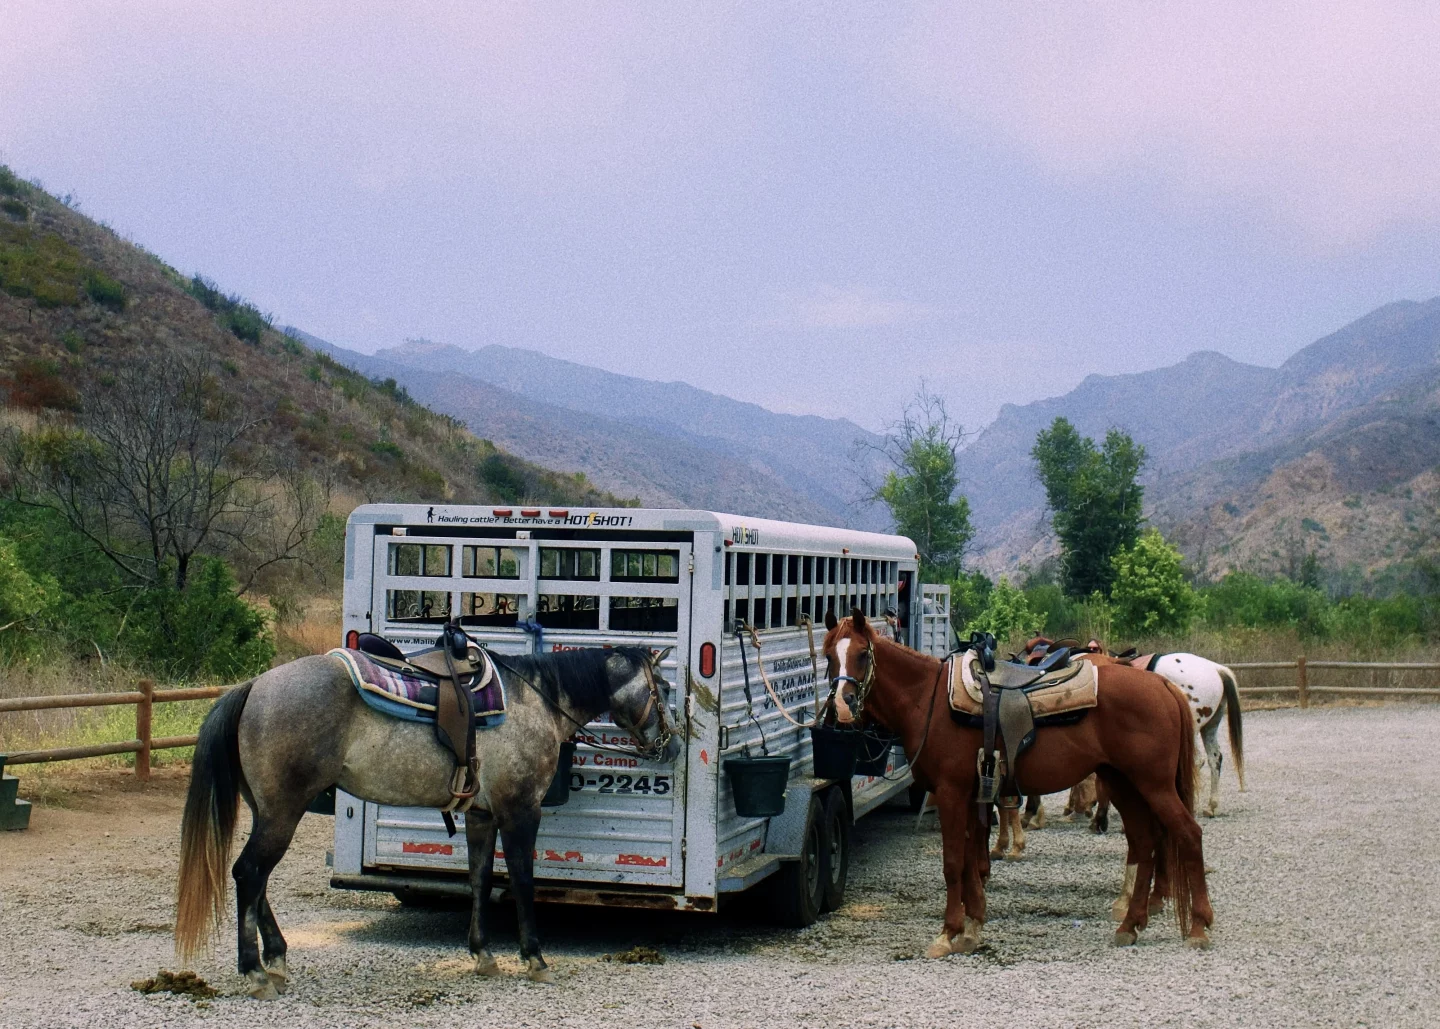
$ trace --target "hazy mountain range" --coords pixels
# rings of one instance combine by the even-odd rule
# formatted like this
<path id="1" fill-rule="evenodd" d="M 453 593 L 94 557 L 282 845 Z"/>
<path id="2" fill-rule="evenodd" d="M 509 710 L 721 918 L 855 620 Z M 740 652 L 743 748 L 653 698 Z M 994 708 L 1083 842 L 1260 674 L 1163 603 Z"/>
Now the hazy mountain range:
<path id="1" fill-rule="evenodd" d="M 421 402 L 464 421 L 471 431 L 514 453 L 556 469 L 583 472 L 601 488 L 657 506 L 697 507 L 818 523 L 880 529 L 888 525 L 884 510 L 863 500 L 864 482 L 876 475 L 879 438 L 847 420 L 780 414 L 679 382 L 664 383 L 611 373 L 527 350 L 495 345 L 473 350 L 419 340 L 369 356 L 344 349 L 292 328 L 297 338 L 370 376 L 393 377 Z"/>

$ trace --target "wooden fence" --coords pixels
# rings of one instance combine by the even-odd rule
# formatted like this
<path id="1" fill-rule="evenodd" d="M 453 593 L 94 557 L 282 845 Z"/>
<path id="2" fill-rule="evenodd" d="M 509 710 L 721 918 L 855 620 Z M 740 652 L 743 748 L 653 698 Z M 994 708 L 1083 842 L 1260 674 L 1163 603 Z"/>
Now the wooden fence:
<path id="1" fill-rule="evenodd" d="M 216 698 L 231 688 L 226 686 L 157 690 L 150 680 L 140 680 L 136 691 L 129 692 L 0 699 L 0 713 L 131 704 L 136 706 L 135 739 L 93 745 L 17 752 L 3 755 L 0 764 L 7 765 L 61 761 L 134 752 L 136 776 L 144 781 L 150 778 L 150 756 L 156 750 L 194 746 L 197 736 L 153 737 L 151 731 L 153 704 Z M 1397 671 L 1440 671 L 1440 663 L 1409 663 L 1309 661 L 1302 656 L 1293 661 L 1232 663 L 1227 666 L 1235 671 L 1295 670 L 1294 685 L 1267 686 L 1236 683 L 1240 694 L 1294 694 L 1301 708 L 1308 708 L 1313 694 L 1365 697 L 1428 695 L 1440 699 L 1440 679 L 1421 687 L 1388 685 L 1390 673 Z M 1311 670 L 1342 669 L 1370 672 L 1371 686 L 1310 684 Z M 1376 685 L 1381 672 L 1387 676 L 1387 686 Z"/>
<path id="2" fill-rule="evenodd" d="M 0 699 L 0 713 L 118 705 L 136 705 L 136 739 L 85 746 L 16 752 L 3 755 L 0 762 L 7 766 L 12 765 L 70 760 L 128 753 L 135 753 L 135 775 L 143 781 L 150 779 L 150 754 L 156 750 L 193 746 L 197 740 L 196 735 L 154 738 L 151 732 L 153 704 L 217 698 L 232 687 L 225 686 L 156 690 L 151 680 L 140 680 L 136 691 L 127 692 Z"/>
<path id="3" fill-rule="evenodd" d="M 1227 667 L 1234 671 L 1293 669 L 1296 673 L 1294 686 L 1272 686 L 1244 685 L 1242 680 L 1237 682 L 1237 689 L 1242 694 L 1295 693 L 1300 708 L 1309 708 L 1311 695 L 1320 694 L 1359 697 L 1412 696 L 1428 695 L 1440 699 L 1440 680 L 1420 687 L 1390 685 L 1391 673 L 1397 671 L 1425 671 L 1440 672 L 1440 663 L 1310 661 L 1300 655 L 1295 661 L 1230 663 Z M 1370 672 L 1370 685 L 1311 685 L 1310 671 L 1327 669 L 1362 670 Z M 1387 685 L 1378 685 L 1378 675 L 1385 672 Z"/>

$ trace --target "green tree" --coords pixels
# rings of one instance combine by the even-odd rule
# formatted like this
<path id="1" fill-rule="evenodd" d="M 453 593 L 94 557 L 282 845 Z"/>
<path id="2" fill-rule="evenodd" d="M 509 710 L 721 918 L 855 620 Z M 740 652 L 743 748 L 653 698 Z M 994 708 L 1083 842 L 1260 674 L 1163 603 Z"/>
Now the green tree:
<path id="1" fill-rule="evenodd" d="M 1102 446 L 1081 435 L 1067 419 L 1057 418 L 1050 428 L 1039 433 L 1032 451 L 1038 477 L 1044 487 L 1055 531 L 1062 548 L 1062 580 L 1068 595 L 1085 598 L 1096 591 L 1108 596 L 1114 579 L 1114 556 L 1136 542 L 1142 517 L 1143 489 L 1136 480 L 1146 457 L 1144 449 L 1122 430 L 1110 429 Z"/>
<path id="2" fill-rule="evenodd" d="M 895 523 L 896 532 L 913 540 L 919 553 L 923 577 L 930 581 L 946 581 L 959 575 L 963 555 L 973 536 L 968 499 L 958 492 L 957 453 L 963 434 L 961 427 L 949 419 L 943 400 L 922 387 L 915 400 L 907 407 L 900 422 L 892 426 L 880 448 L 893 466 L 869 498 L 885 502 Z"/>
<path id="3" fill-rule="evenodd" d="M 1024 592 L 1002 576 L 990 591 L 984 607 L 966 627 L 966 632 L 983 631 L 992 633 L 1000 643 L 1004 643 L 1035 635 L 1044 630 L 1044 616 L 1032 609 Z"/>
<path id="4" fill-rule="evenodd" d="M 1129 638 L 1187 632 L 1197 610 L 1197 596 L 1183 574 L 1181 554 L 1154 528 L 1144 532 L 1132 546 L 1116 554 L 1113 560 L 1114 579 L 1111 596 L 1115 630 Z"/>

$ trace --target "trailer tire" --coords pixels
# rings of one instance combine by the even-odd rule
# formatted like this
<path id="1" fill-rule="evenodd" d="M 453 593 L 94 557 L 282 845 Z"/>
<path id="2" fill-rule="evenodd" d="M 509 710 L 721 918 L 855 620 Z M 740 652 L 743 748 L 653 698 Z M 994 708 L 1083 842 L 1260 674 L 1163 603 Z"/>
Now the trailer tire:
<path id="1" fill-rule="evenodd" d="M 833 911 L 839 909 L 844 903 L 852 839 L 850 810 L 843 789 L 833 787 L 827 793 L 824 805 L 823 832 L 822 842 L 826 850 L 823 911 Z"/>
<path id="2" fill-rule="evenodd" d="M 824 909 L 828 874 L 828 855 L 824 837 L 825 828 L 824 809 L 819 798 L 812 795 L 799 860 L 786 861 L 771 878 L 771 909 L 777 922 L 788 927 L 803 928 L 814 923 Z"/>

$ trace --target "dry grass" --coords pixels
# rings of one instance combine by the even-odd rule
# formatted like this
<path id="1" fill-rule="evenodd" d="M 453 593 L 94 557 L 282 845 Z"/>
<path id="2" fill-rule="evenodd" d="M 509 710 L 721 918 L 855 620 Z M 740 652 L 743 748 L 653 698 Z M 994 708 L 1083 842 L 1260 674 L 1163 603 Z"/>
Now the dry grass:
<path id="1" fill-rule="evenodd" d="M 275 627 L 277 650 L 277 662 L 281 663 L 312 654 L 321 654 L 342 644 L 342 605 L 338 598 L 325 597 L 311 600 L 305 603 L 299 617 L 277 621 Z"/>

